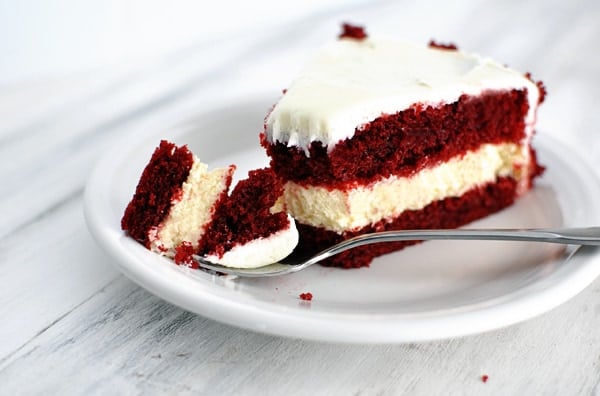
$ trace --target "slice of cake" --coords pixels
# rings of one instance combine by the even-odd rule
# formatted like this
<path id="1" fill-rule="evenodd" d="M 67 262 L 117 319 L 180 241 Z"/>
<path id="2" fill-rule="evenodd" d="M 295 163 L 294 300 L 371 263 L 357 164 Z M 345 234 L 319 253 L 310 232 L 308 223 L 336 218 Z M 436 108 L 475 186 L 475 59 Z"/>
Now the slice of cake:
<path id="1" fill-rule="evenodd" d="M 293 219 L 287 215 L 281 202 L 283 187 L 278 177 L 269 169 L 251 171 L 248 179 L 239 182 L 230 197 L 228 193 L 235 165 L 210 171 L 207 165 L 203 163 L 185 146 L 178 147 L 173 143 L 161 141 L 142 173 L 134 195 L 127 207 L 121 222 L 122 229 L 149 249 L 157 253 L 174 258 L 177 263 L 195 266 L 190 257 L 194 254 L 208 256 L 212 261 L 229 266 L 252 268 L 278 261 L 291 253 L 298 241 L 298 234 Z"/>
<path id="2" fill-rule="evenodd" d="M 490 60 L 460 51 L 453 45 L 416 46 L 388 38 L 370 38 L 362 28 L 345 25 L 344 31 L 336 41 L 324 47 L 291 84 L 266 118 L 262 143 L 271 159 L 271 167 L 285 182 L 285 202 L 300 231 L 300 250 L 316 251 L 353 236 L 368 232 L 402 229 L 455 228 L 511 205 L 515 199 L 531 188 L 533 179 L 541 172 L 530 144 L 533 133 L 537 107 L 543 100 L 545 92 L 541 83 L 534 83 L 529 77 Z M 331 259 L 328 264 L 346 267 L 368 266 L 373 257 L 405 247 L 404 242 L 366 246 L 349 251 Z"/>

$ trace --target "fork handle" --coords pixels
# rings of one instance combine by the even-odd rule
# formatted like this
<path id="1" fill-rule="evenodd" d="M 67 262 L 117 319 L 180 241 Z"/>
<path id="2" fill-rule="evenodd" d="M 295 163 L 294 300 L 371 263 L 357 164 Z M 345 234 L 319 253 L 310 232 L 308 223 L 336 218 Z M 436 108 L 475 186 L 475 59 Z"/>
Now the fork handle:
<path id="1" fill-rule="evenodd" d="M 600 227 L 581 227 L 579 228 L 533 229 L 451 229 L 390 231 L 360 235 L 345 241 L 328 250 L 331 255 L 359 246 L 373 243 L 418 240 L 493 240 L 535 242 L 545 242 L 563 244 L 600 246 Z"/>

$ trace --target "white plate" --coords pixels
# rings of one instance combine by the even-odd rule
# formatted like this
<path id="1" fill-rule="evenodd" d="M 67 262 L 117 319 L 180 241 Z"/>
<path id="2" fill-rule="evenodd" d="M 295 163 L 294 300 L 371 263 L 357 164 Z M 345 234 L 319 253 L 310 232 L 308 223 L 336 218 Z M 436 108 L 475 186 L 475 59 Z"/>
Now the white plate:
<path id="1" fill-rule="evenodd" d="M 236 326 L 273 334 L 317 340 L 364 343 L 421 341 L 466 335 L 506 326 L 540 314 L 566 301 L 591 283 L 600 273 L 600 258 L 594 249 L 585 249 L 570 257 L 573 249 L 565 250 L 553 245 L 504 242 L 460 242 L 442 241 L 428 242 L 375 260 L 370 268 L 347 270 L 315 266 L 297 274 L 276 278 L 254 280 L 213 276 L 201 271 L 188 270 L 150 252 L 123 234 L 120 228 L 120 219 L 144 166 L 162 137 L 188 146 L 204 161 L 213 167 L 234 163 L 238 165 L 237 178 L 244 177 L 247 170 L 265 165 L 268 161 L 259 143 L 258 136 L 265 113 L 274 99 L 265 98 L 220 108 L 174 128 L 167 134 L 156 133 L 122 142 L 99 162 L 86 188 L 85 211 L 90 231 L 99 243 L 113 257 L 118 268 L 133 281 L 158 296 L 187 310 Z M 522 227 L 579 226 L 600 224 L 600 208 L 593 200 L 600 195 L 600 184 L 592 171 L 581 160 L 554 141 L 539 133 L 535 142 L 541 162 L 547 166 L 547 171 L 534 190 L 509 209 L 471 225 L 471 227 Z M 298 295 L 310 291 L 314 297 L 311 302 L 302 301 Z"/>

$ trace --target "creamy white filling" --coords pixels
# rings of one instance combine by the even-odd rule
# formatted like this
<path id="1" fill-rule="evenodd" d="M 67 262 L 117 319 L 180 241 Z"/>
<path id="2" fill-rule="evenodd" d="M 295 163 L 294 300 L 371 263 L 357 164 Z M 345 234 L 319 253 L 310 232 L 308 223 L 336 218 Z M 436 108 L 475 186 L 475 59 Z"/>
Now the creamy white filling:
<path id="1" fill-rule="evenodd" d="M 488 59 L 460 51 L 452 51 L 416 46 L 395 40 L 383 38 L 375 39 L 369 38 L 361 41 L 348 39 L 338 40 L 324 47 L 292 83 L 266 119 L 266 139 L 271 142 L 281 142 L 304 149 L 307 154 L 309 145 L 315 141 L 321 142 L 331 150 L 335 144 L 354 135 L 355 129 L 385 114 L 392 114 L 405 109 L 416 103 L 430 104 L 436 106 L 454 102 L 463 94 L 478 95 L 487 90 L 528 89 L 529 111 L 525 119 L 527 136 L 525 140 L 529 140 L 533 129 L 539 93 L 537 87 L 520 73 Z"/>
<path id="2" fill-rule="evenodd" d="M 242 245 L 238 245 L 229 250 L 221 257 L 214 255 L 208 255 L 207 259 L 211 261 L 225 266 L 237 268 L 256 268 L 277 262 L 290 254 L 298 243 L 299 235 L 294 221 L 292 217 L 288 215 L 289 227 L 281 230 L 271 235 L 267 238 L 259 238 Z"/>
<path id="3" fill-rule="evenodd" d="M 172 203 L 168 216 L 159 226 L 150 230 L 149 237 L 153 251 L 170 256 L 174 256 L 174 248 L 183 242 L 190 242 L 194 247 L 198 247 L 198 242 L 212 218 L 215 204 L 223 192 L 228 190 L 228 181 L 236 166 L 209 170 L 207 165 L 195 158 L 187 179 L 183 184 L 179 199 Z"/>
<path id="4" fill-rule="evenodd" d="M 307 187 L 291 182 L 286 183 L 285 196 L 286 206 L 295 219 L 300 222 L 340 233 L 344 231 L 355 230 L 382 220 L 391 220 L 406 210 L 418 210 L 435 201 L 450 197 L 457 197 L 476 187 L 496 180 L 501 176 L 510 176 L 523 183 L 527 182 L 522 171 L 526 169 L 528 159 L 524 155 L 525 150 L 512 142 L 498 145 L 486 144 L 475 150 L 430 168 L 425 169 L 410 177 L 400 177 L 392 176 L 376 182 L 347 190 L 333 189 L 317 186 Z"/>

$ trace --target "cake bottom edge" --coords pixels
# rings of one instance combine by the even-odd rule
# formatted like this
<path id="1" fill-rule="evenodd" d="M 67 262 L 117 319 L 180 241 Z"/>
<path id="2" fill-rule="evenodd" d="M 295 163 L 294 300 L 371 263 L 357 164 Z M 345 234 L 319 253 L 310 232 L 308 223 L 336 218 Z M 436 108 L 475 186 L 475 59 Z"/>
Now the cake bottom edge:
<path id="1" fill-rule="evenodd" d="M 457 228 L 501 210 L 513 204 L 518 195 L 518 184 L 515 179 L 508 177 L 500 177 L 497 181 L 474 188 L 459 197 L 451 197 L 436 201 L 419 210 L 407 210 L 394 219 L 381 221 L 354 231 L 340 233 L 300 223 L 296 224 L 300 235 L 300 241 L 294 253 L 303 256 L 312 255 L 328 247 L 347 239 L 366 233 L 407 229 L 442 229 Z M 358 247 L 332 257 L 324 261 L 321 265 L 345 268 L 357 268 L 369 266 L 374 258 L 389 253 L 400 250 L 419 241 L 404 241 L 400 242 L 380 243 Z"/>

